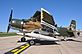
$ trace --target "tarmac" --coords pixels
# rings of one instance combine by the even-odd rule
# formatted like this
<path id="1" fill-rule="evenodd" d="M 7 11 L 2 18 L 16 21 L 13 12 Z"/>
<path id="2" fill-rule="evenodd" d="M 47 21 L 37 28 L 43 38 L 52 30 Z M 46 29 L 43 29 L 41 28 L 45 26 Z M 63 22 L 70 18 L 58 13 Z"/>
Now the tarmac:
<path id="1" fill-rule="evenodd" d="M 36 45 L 32 45 L 32 46 L 27 42 L 18 42 L 18 39 L 19 41 L 22 36 L 18 36 L 6 37 L 0 37 L 0 54 L 10 54 L 8 53 L 15 54 L 19 53 L 22 54 L 82 54 L 82 35 L 78 36 L 80 37 L 74 38 L 73 39 L 75 40 L 73 40 L 69 38 L 69 40 L 67 41 L 61 41 L 53 44 L 51 43 L 47 43 L 47 45 L 44 41 L 44 44 L 39 44 L 37 43 Z M 28 37 L 27 39 L 29 39 Z"/>

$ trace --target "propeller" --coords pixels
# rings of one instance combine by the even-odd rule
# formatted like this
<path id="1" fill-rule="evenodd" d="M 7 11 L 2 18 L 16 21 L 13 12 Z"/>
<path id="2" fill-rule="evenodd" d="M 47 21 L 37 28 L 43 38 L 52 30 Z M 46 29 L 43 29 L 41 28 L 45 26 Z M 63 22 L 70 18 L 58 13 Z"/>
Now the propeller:
<path id="1" fill-rule="evenodd" d="M 9 23 L 7 29 L 7 34 L 9 32 L 11 25 L 10 23 L 12 19 L 12 15 L 13 11 L 12 9 L 10 15 L 9 19 Z"/>
<path id="2" fill-rule="evenodd" d="M 11 10 L 10 16 L 9 19 L 9 23 L 12 19 L 12 16 L 13 10 Z"/>
<path id="3" fill-rule="evenodd" d="M 7 30 L 7 34 L 8 33 L 10 29 L 10 25 L 9 23 Z"/>

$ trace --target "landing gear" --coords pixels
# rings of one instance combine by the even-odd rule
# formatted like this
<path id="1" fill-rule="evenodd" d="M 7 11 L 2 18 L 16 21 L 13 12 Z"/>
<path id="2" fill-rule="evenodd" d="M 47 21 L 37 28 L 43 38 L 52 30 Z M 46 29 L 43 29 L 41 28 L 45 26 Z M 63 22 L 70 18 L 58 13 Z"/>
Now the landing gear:
<path id="1" fill-rule="evenodd" d="M 24 37 L 21 38 L 21 42 L 25 42 L 26 41 L 25 34 L 25 32 L 23 32 L 23 35 Z"/>
<path id="2" fill-rule="evenodd" d="M 21 39 L 21 42 L 25 42 L 26 40 L 25 36 L 24 38 L 23 36 Z"/>
<path id="3" fill-rule="evenodd" d="M 30 45 L 34 45 L 36 43 L 32 40 L 28 43 L 30 43 Z"/>

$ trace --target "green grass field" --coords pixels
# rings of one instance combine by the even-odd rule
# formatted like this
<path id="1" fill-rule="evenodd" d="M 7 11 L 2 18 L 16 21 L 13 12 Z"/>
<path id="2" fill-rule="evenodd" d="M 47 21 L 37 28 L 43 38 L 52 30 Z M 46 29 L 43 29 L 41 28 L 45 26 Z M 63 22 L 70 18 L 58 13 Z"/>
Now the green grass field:
<path id="1" fill-rule="evenodd" d="M 0 37 L 12 36 L 18 35 L 16 33 L 12 32 L 8 33 L 4 32 L 0 32 Z"/>

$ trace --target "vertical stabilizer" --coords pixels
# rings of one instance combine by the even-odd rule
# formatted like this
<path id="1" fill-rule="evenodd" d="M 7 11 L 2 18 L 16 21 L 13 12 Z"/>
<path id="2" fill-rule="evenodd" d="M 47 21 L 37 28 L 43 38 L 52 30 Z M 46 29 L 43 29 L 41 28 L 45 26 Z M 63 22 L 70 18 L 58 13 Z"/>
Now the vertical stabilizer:
<path id="1" fill-rule="evenodd" d="M 70 26 L 69 25 L 70 28 L 68 29 L 72 30 L 76 30 L 76 21 L 74 20 L 72 20 Z"/>

